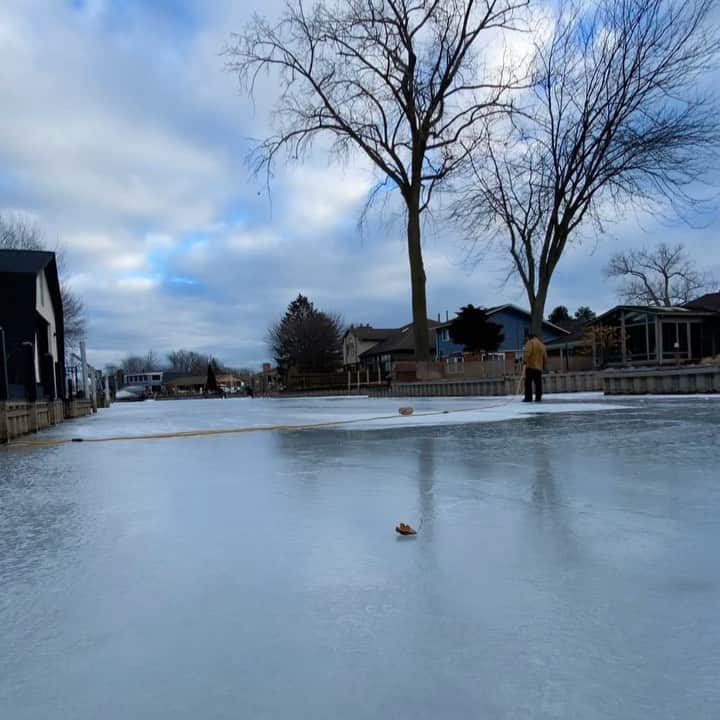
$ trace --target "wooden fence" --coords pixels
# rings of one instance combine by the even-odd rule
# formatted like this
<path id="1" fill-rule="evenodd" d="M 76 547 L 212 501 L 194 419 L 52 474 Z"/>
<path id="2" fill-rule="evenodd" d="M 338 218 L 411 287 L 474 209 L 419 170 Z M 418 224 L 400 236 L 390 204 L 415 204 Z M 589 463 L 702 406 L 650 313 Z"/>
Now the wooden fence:
<path id="1" fill-rule="evenodd" d="M 0 442 L 6 442 L 26 434 L 33 433 L 62 422 L 67 418 L 79 417 L 91 414 L 92 410 L 92 404 L 90 400 L 76 400 L 65 402 L 61 400 L 31 402 L 10 400 L 0 402 Z"/>

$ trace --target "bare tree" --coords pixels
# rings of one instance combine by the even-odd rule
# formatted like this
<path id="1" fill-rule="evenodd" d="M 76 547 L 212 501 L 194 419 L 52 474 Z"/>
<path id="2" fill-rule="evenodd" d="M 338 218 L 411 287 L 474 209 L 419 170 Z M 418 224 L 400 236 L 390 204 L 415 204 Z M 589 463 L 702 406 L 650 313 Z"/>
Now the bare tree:
<path id="1" fill-rule="evenodd" d="M 142 359 L 143 363 L 144 370 L 148 372 L 160 369 L 160 363 L 157 354 L 151 349 L 146 352 Z"/>
<path id="2" fill-rule="evenodd" d="M 210 360 L 209 356 L 192 351 L 181 349 L 168 353 L 167 357 L 171 370 L 187 373 L 189 375 L 197 375 L 205 373 Z"/>
<path id="3" fill-rule="evenodd" d="M 474 187 L 464 196 L 459 215 L 490 236 L 506 238 L 513 271 L 520 276 L 532 310 L 532 332 L 539 332 L 551 278 L 570 240 L 578 237 L 583 225 L 589 223 L 602 233 L 604 219 L 624 216 L 628 208 L 668 205 L 679 214 L 695 202 L 691 192 L 712 165 L 719 137 L 717 108 L 711 97 L 700 92 L 703 77 L 717 57 L 718 36 L 711 17 L 717 0 L 690 0 L 681 4 L 668 0 L 578 0 L 562 8 L 549 40 L 536 42 L 536 78 L 528 105 L 505 129 L 505 143 L 487 141 L 482 162 L 473 162 Z"/>
<path id="4" fill-rule="evenodd" d="M 621 353 L 622 342 L 627 340 L 627 335 L 622 333 L 621 328 L 614 326 L 596 324 L 586 328 L 580 341 L 579 350 L 582 354 L 588 355 L 592 354 L 594 359 L 594 366 L 601 368 L 606 367 L 612 355 Z"/>
<path id="5" fill-rule="evenodd" d="M 421 248 L 421 221 L 435 191 L 462 163 L 474 145 L 470 132 L 479 118 L 500 110 L 510 83 L 509 66 L 493 74 L 481 62 L 477 51 L 481 37 L 512 27 L 516 10 L 528 0 L 345 0 L 318 2 L 308 9 L 300 0 L 286 5 L 281 20 L 275 25 L 257 16 L 241 33 L 233 37 L 228 68 L 237 74 L 244 90 L 253 95 L 261 71 L 277 71 L 282 86 L 274 117 L 276 132 L 258 145 L 255 170 L 269 170 L 280 150 L 295 158 L 305 153 L 320 134 L 332 139 L 331 153 L 344 158 L 354 150 L 369 159 L 383 180 L 400 190 L 406 213 L 416 359 L 429 359 L 426 299 L 426 278 Z"/>
<path id="6" fill-rule="evenodd" d="M 56 246 L 54 250 L 60 278 L 60 287 L 63 309 L 64 328 L 66 353 L 78 350 L 80 341 L 86 337 L 86 317 L 84 304 L 80 296 L 72 290 L 66 278 L 67 268 L 66 258 L 62 247 Z M 6 218 L 0 217 L 0 249 L 43 250 L 48 250 L 49 245 L 38 225 L 21 216 Z"/>
<path id="7" fill-rule="evenodd" d="M 145 371 L 144 359 L 140 356 L 133 355 L 129 355 L 121 360 L 120 365 L 121 370 L 126 373 L 140 373 Z"/>
<path id="8" fill-rule="evenodd" d="M 633 250 L 613 255 L 605 270 L 607 277 L 622 279 L 619 294 L 623 301 L 628 303 L 661 306 L 670 306 L 686 303 L 702 292 L 709 290 L 713 282 L 710 274 L 698 271 L 693 261 L 688 256 L 682 244 L 670 245 L 661 242 L 652 250 Z"/>
<path id="9" fill-rule="evenodd" d="M 150 372 L 160 370 L 160 364 L 156 353 L 152 350 L 148 350 L 144 356 L 130 354 L 121 360 L 120 367 L 125 373 L 135 373 Z"/>

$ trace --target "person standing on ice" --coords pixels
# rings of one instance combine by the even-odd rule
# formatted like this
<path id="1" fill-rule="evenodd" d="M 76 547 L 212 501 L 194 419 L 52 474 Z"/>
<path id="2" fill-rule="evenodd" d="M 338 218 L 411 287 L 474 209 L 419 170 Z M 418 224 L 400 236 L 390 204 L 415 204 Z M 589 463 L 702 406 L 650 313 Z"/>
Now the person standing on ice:
<path id="1" fill-rule="evenodd" d="M 545 368 L 547 361 L 547 352 L 545 346 L 535 334 L 529 333 L 524 349 L 525 377 L 525 393 L 524 402 L 532 402 L 533 397 L 533 384 L 535 391 L 535 401 L 540 402 L 542 398 L 542 373 Z"/>

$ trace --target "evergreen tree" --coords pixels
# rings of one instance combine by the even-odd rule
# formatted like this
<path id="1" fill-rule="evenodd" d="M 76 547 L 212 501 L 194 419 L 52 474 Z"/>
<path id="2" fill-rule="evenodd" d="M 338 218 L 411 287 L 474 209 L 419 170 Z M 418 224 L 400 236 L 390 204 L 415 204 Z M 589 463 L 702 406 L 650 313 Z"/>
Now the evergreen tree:
<path id="1" fill-rule="evenodd" d="M 575 319 L 583 322 L 587 322 L 592 320 L 596 318 L 596 313 L 587 306 L 581 306 L 576 310 L 575 315 Z"/>
<path id="2" fill-rule="evenodd" d="M 212 362 L 208 362 L 207 371 L 206 390 L 210 392 L 217 392 L 218 386 L 215 369 Z"/>
<path id="3" fill-rule="evenodd" d="M 503 341 L 504 335 L 502 326 L 489 321 L 486 311 L 470 304 L 461 308 L 450 325 L 449 330 L 450 337 L 453 343 L 461 344 L 466 352 L 495 352 Z"/>
<path id="4" fill-rule="evenodd" d="M 282 319 L 274 324 L 268 331 L 268 342 L 280 371 L 284 378 L 293 367 L 300 372 L 318 372 L 336 369 L 342 362 L 342 322 L 338 316 L 319 311 L 306 296 L 299 294 L 295 300 L 290 303 L 286 312 Z"/>
<path id="5" fill-rule="evenodd" d="M 548 318 L 549 322 L 561 326 L 570 322 L 572 319 L 566 306 L 560 305 L 553 309 Z"/>

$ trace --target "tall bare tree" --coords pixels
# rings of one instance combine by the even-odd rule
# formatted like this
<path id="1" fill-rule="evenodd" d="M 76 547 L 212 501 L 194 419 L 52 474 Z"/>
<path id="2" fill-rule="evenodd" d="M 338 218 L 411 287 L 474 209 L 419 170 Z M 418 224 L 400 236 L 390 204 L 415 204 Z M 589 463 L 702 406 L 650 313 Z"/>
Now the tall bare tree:
<path id="1" fill-rule="evenodd" d="M 66 277 L 67 265 L 65 255 L 61 247 L 57 246 L 54 250 L 60 278 L 60 289 L 62 297 L 66 353 L 77 351 L 80 341 L 86 337 L 86 317 L 84 304 L 80 296 L 72 290 Z M 48 250 L 50 246 L 38 225 L 21 216 L 5 217 L 0 216 L 0 249 L 44 250 Z"/>
<path id="2" fill-rule="evenodd" d="M 570 0 L 552 21 L 549 39 L 536 42 L 536 78 L 526 107 L 504 129 L 504 142 L 487 141 L 481 160 L 473 163 L 474 186 L 462 199 L 460 215 L 487 236 L 506 239 L 513 270 L 522 280 L 532 311 L 532 332 L 539 333 L 551 278 L 566 248 L 587 223 L 601 233 L 604 219 L 622 217 L 630 207 L 656 207 L 663 204 L 680 213 L 693 203 L 692 191 L 712 165 L 719 139 L 717 106 L 712 97 L 699 88 L 718 54 L 718 34 L 712 19 L 717 0 Z"/>
<path id="3" fill-rule="evenodd" d="M 669 306 L 681 304 L 689 301 L 699 294 L 710 289 L 713 283 L 713 277 L 708 273 L 700 272 L 682 244 L 669 245 L 661 242 L 653 249 L 631 250 L 613 255 L 605 270 L 607 277 L 620 279 L 622 283 L 619 289 L 619 294 L 623 301 L 628 303 L 661 306 Z"/>
<path id="4" fill-rule="evenodd" d="M 425 361 L 429 356 L 426 299 L 426 277 L 421 247 L 421 221 L 436 188 L 460 166 L 473 146 L 471 131 L 478 119 L 501 109 L 511 82 L 509 66 L 491 73 L 479 57 L 480 40 L 512 27 L 517 9 L 527 4 L 523 0 L 321 0 L 309 8 L 299 0 L 287 4 L 277 25 L 257 16 L 241 33 L 233 36 L 228 67 L 238 75 L 242 88 L 252 95 L 262 71 L 276 71 L 281 89 L 274 116 L 276 132 L 258 145 L 255 169 L 268 171 L 281 149 L 296 158 L 304 153 L 319 134 L 331 138 L 331 153 L 344 158 L 354 150 L 369 159 L 382 178 L 398 189 L 405 204 L 416 358 Z"/>

